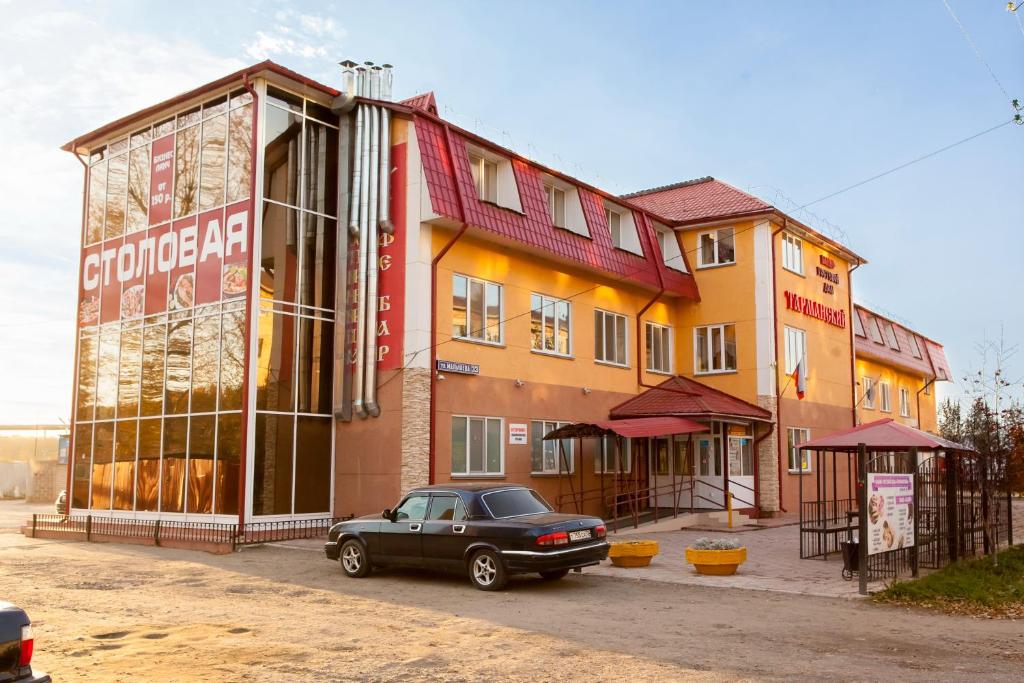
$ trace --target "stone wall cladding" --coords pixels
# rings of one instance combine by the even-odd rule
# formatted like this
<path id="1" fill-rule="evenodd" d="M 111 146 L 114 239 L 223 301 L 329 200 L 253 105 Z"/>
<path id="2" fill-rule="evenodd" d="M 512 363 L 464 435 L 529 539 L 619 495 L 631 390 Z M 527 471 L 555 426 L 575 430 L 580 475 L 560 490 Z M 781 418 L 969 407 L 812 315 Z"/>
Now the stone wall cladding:
<path id="1" fill-rule="evenodd" d="M 430 379 L 430 370 L 425 368 L 409 368 L 403 371 L 401 441 L 402 445 L 401 490 L 403 494 L 413 488 L 427 485 L 429 481 Z"/>
<path id="2" fill-rule="evenodd" d="M 776 423 L 776 427 L 769 436 L 761 442 L 758 453 L 759 465 L 760 505 L 763 512 L 776 513 L 780 511 L 779 471 L 779 442 L 777 400 L 774 395 L 759 395 L 757 402 L 758 406 L 770 411 Z"/>

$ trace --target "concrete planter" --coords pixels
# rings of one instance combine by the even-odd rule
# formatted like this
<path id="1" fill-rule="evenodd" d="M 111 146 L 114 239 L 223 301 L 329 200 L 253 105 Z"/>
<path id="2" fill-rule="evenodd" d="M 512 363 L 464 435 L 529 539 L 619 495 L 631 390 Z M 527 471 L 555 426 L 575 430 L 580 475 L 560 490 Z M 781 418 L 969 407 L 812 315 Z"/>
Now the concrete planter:
<path id="1" fill-rule="evenodd" d="M 654 556 L 659 553 L 659 545 L 657 541 L 643 540 L 635 541 L 615 541 L 611 542 L 608 556 L 614 566 L 631 568 L 648 566 Z"/>
<path id="2" fill-rule="evenodd" d="M 705 575 L 727 576 L 735 574 L 738 566 L 747 560 L 747 552 L 745 547 L 727 550 L 701 550 L 687 547 L 685 553 L 687 561 L 693 564 L 698 573 Z"/>

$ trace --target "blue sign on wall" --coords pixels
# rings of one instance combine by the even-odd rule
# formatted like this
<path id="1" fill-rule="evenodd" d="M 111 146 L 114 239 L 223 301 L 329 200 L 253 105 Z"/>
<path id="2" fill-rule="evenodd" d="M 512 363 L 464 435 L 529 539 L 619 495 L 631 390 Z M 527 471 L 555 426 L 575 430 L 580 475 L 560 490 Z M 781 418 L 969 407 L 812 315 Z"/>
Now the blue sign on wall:
<path id="1" fill-rule="evenodd" d="M 436 359 L 436 370 L 440 372 L 448 372 L 460 374 L 478 375 L 480 371 L 479 365 L 453 361 Z"/>

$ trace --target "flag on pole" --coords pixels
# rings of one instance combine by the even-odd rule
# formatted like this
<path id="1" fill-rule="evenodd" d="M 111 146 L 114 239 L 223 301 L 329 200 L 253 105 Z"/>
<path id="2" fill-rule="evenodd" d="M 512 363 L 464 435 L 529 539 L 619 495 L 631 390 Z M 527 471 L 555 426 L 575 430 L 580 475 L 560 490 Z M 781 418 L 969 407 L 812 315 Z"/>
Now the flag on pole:
<path id="1" fill-rule="evenodd" d="M 792 377 L 795 384 L 797 397 L 800 401 L 804 398 L 806 390 L 806 356 L 803 356 L 798 363 L 792 374 Z"/>

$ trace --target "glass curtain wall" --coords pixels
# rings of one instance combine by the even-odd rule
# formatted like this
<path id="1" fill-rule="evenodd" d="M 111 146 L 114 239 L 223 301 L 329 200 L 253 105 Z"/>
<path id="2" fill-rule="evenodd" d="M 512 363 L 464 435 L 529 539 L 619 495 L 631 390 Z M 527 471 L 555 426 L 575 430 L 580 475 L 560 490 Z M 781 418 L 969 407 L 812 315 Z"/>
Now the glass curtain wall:
<path id="1" fill-rule="evenodd" d="M 327 109 L 300 97 L 269 87 L 263 112 L 265 125 L 261 243 L 259 258 L 259 309 L 257 313 L 256 409 L 253 466 L 253 516 L 330 513 L 331 465 L 333 436 L 332 401 L 332 372 L 334 335 L 335 245 L 337 226 L 337 186 L 338 118 Z"/>
<path id="2" fill-rule="evenodd" d="M 89 161 L 88 198 L 83 239 L 83 283 L 95 271 L 99 284 L 83 285 L 79 310 L 79 337 L 71 501 L 74 508 L 119 511 L 238 514 L 245 315 L 244 306 L 247 283 L 244 247 L 232 242 L 232 216 L 238 226 L 251 191 L 252 105 L 250 94 L 240 91 L 213 99 L 92 152 Z M 90 270 L 89 256 L 100 254 L 96 270 Z M 246 235 L 253 221 L 249 216 L 244 223 Z"/>

